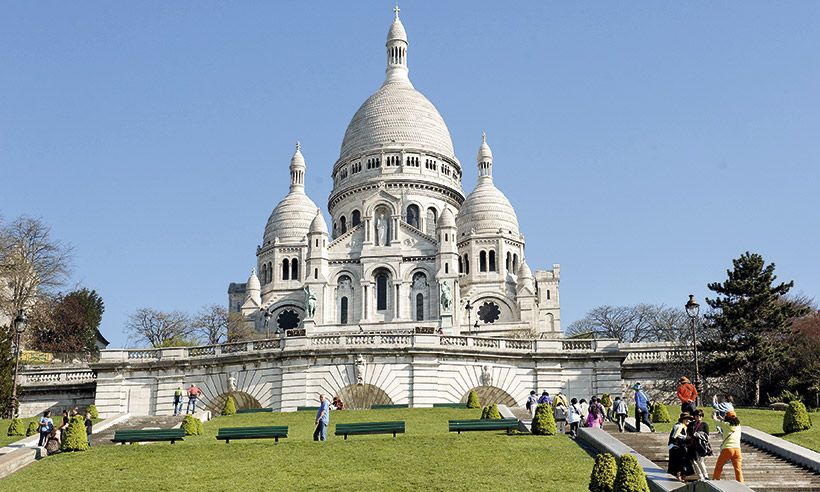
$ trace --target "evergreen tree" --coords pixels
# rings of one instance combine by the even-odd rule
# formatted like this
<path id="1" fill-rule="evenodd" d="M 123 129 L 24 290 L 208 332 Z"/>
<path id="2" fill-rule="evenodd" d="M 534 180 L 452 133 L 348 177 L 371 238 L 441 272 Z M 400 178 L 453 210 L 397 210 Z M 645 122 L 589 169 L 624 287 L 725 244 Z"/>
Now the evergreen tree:
<path id="1" fill-rule="evenodd" d="M 706 356 L 706 372 L 714 377 L 740 372 L 741 383 L 754 389 L 754 404 L 759 406 L 764 375 L 772 368 L 781 363 L 786 355 L 786 339 L 791 333 L 791 320 L 806 313 L 806 307 L 789 300 L 785 296 L 793 286 L 793 282 L 775 284 L 774 264 L 766 265 L 761 255 L 747 252 L 733 262 L 733 269 L 727 271 L 727 281 L 708 284 L 708 288 L 717 294 L 717 298 L 705 300 L 713 311 L 705 316 L 711 332 L 700 341 L 700 349 Z"/>
<path id="2" fill-rule="evenodd" d="M 615 482 L 615 492 L 650 492 L 644 470 L 642 469 L 635 456 L 630 454 L 623 454 L 619 460 Z"/>
<path id="3" fill-rule="evenodd" d="M 471 390 L 468 395 L 467 408 L 479 408 L 481 407 L 479 399 L 477 394 L 475 390 Z"/>
<path id="4" fill-rule="evenodd" d="M 615 456 L 609 453 L 601 453 L 596 456 L 595 462 L 592 471 L 588 488 L 590 492 L 614 492 L 615 482 L 617 471 L 617 462 Z"/>
<path id="5" fill-rule="evenodd" d="M 76 415 L 70 418 L 69 424 L 65 431 L 65 436 L 62 445 L 62 450 L 67 451 L 83 451 L 87 450 L 89 446 L 88 443 L 84 417 L 81 415 Z"/>
<path id="6" fill-rule="evenodd" d="M 551 406 L 547 404 L 537 404 L 536 411 L 531 424 L 531 433 L 535 435 L 555 435 L 557 432 L 557 428 Z"/>
<path id="7" fill-rule="evenodd" d="M 236 403 L 234 398 L 230 393 L 226 399 L 225 404 L 221 413 L 224 416 L 230 416 L 236 414 Z"/>

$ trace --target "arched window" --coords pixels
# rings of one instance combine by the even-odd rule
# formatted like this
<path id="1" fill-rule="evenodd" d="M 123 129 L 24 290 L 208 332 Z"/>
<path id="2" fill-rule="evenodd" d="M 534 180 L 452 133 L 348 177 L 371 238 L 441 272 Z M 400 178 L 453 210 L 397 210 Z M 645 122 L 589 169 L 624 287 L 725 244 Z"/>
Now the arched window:
<path id="1" fill-rule="evenodd" d="M 420 213 L 419 208 L 416 204 L 412 204 L 407 207 L 407 223 L 419 230 L 419 219 Z"/>
<path id="2" fill-rule="evenodd" d="M 291 260 L 291 278 L 294 280 L 299 280 L 299 269 L 298 262 L 296 258 L 295 258 Z"/>
<path id="3" fill-rule="evenodd" d="M 343 234 L 347 232 L 347 223 L 345 215 L 340 217 L 340 222 L 341 234 Z"/>
<path id="4" fill-rule="evenodd" d="M 318 279 L 318 268 L 315 268 L 314 271 L 314 279 Z"/>
<path id="5" fill-rule="evenodd" d="M 510 252 L 507 252 L 506 257 L 506 270 L 509 271 L 511 270 L 512 264 L 512 257 Z"/>
<path id="6" fill-rule="evenodd" d="M 449 263 L 445 263 L 444 265 L 445 269 L 445 274 L 448 274 L 449 272 Z"/>
<path id="7" fill-rule="evenodd" d="M 340 304 L 340 324 L 348 324 L 348 297 L 341 297 Z"/>
<path id="8" fill-rule="evenodd" d="M 463 262 L 463 261 L 461 257 L 460 256 L 458 261 L 459 269 L 459 273 L 464 273 Z"/>
<path id="9" fill-rule="evenodd" d="M 273 277 L 273 273 L 272 262 L 268 262 L 267 267 L 267 282 L 269 283 L 271 282 Z"/>
<path id="10" fill-rule="evenodd" d="M 427 209 L 426 226 L 426 231 L 428 235 L 434 235 L 437 223 L 437 210 L 431 207 Z"/>
<path id="11" fill-rule="evenodd" d="M 290 273 L 290 263 L 288 259 L 283 259 L 282 264 L 282 279 L 285 280 L 289 280 L 290 278 L 289 271 Z"/>
<path id="12" fill-rule="evenodd" d="M 424 321 L 424 296 L 422 293 L 418 293 L 416 297 L 416 321 Z"/>
<path id="13" fill-rule="evenodd" d="M 479 260 L 479 271 L 482 272 L 486 272 L 487 270 L 487 255 L 485 251 L 481 251 L 480 253 Z"/>
<path id="14" fill-rule="evenodd" d="M 355 227 L 356 226 L 361 222 L 360 211 L 358 210 L 354 210 L 351 215 L 351 227 Z"/>
<path id="15" fill-rule="evenodd" d="M 470 272 L 470 268 L 469 257 L 466 253 L 463 258 L 464 260 L 464 272 L 465 274 L 469 274 Z"/>
<path id="16" fill-rule="evenodd" d="M 376 276 L 376 286 L 377 308 L 378 311 L 383 311 L 388 309 L 388 274 L 384 272 L 379 272 Z"/>
<path id="17" fill-rule="evenodd" d="M 263 284 L 267 283 L 267 264 L 263 264 L 262 269 L 262 282 Z"/>
<path id="18" fill-rule="evenodd" d="M 518 267 L 518 258 L 517 254 L 514 254 L 513 257 L 512 267 L 513 273 L 514 271 L 517 275 Z"/>
<path id="19" fill-rule="evenodd" d="M 490 250 L 489 253 L 489 271 L 494 272 L 496 271 L 496 255 L 494 250 Z"/>
<path id="20" fill-rule="evenodd" d="M 549 300 L 550 300 L 550 290 L 547 290 L 546 293 L 546 299 Z"/>

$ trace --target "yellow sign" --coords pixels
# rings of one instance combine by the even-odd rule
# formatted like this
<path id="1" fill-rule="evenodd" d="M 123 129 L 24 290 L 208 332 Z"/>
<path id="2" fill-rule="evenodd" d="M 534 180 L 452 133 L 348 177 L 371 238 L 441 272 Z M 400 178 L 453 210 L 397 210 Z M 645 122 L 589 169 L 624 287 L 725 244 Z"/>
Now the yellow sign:
<path id="1" fill-rule="evenodd" d="M 51 363 L 53 359 L 53 354 L 49 353 L 35 351 L 25 350 L 21 354 L 20 361 L 26 363 Z"/>

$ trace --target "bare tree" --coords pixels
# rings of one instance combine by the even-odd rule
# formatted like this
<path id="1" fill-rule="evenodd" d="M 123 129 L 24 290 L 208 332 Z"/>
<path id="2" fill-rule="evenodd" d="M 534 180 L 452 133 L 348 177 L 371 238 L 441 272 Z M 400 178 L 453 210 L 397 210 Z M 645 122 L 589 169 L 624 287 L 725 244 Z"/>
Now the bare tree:
<path id="1" fill-rule="evenodd" d="M 240 313 L 232 312 L 228 314 L 228 327 L 227 336 L 228 342 L 236 342 L 253 340 L 262 338 L 262 336 L 256 331 L 252 322 L 246 322 Z"/>
<path id="2" fill-rule="evenodd" d="M 72 255 L 72 248 L 52 239 L 50 232 L 50 228 L 40 219 L 21 216 L 9 224 L 5 225 L 0 224 L 0 277 L 5 285 L 0 285 L 0 312 L 8 317 L 15 317 L 19 311 L 31 308 L 40 296 L 44 296 L 64 283 L 70 273 L 70 266 Z"/>
<path id="3" fill-rule="evenodd" d="M 589 311 L 585 317 L 570 324 L 566 331 L 568 336 L 582 336 L 586 335 L 603 338 L 613 338 L 623 342 L 631 342 L 679 341 L 687 339 L 688 335 L 686 314 L 683 309 L 676 309 L 661 305 L 640 304 L 633 306 L 599 306 Z"/>
<path id="4" fill-rule="evenodd" d="M 129 342 L 136 344 L 142 344 L 146 343 L 155 348 L 179 345 L 193 345 L 193 330 L 189 315 L 180 311 L 165 312 L 149 308 L 141 308 L 130 315 L 126 323 L 126 329 L 129 334 Z"/>
<path id="5" fill-rule="evenodd" d="M 211 345 L 224 343 L 228 336 L 229 318 L 227 310 L 219 305 L 213 304 L 208 306 L 204 306 L 195 317 L 192 323 L 193 330 L 197 337 L 206 343 Z"/>

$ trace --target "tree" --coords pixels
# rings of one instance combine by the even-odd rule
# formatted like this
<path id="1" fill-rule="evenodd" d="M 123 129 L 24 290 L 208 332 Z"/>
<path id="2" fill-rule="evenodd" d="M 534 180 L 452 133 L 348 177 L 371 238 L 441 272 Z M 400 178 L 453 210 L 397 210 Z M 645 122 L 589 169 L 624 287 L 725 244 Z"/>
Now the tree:
<path id="1" fill-rule="evenodd" d="M 129 341 L 138 344 L 146 343 L 155 348 L 192 344 L 192 333 L 191 323 L 188 315 L 180 311 L 161 311 L 150 308 L 141 308 L 131 314 L 126 322 L 126 329 L 129 334 Z"/>
<path id="2" fill-rule="evenodd" d="M 685 312 L 681 309 L 670 308 L 662 305 L 640 304 L 633 306 L 599 306 L 594 308 L 586 314 L 584 318 L 574 322 L 567 327 L 567 335 L 581 337 L 586 336 L 600 338 L 613 338 L 623 342 L 633 343 L 637 342 L 680 341 L 691 340 L 688 321 Z"/>
<path id="3" fill-rule="evenodd" d="M 787 353 L 786 339 L 792 333 L 791 323 L 794 318 L 806 314 L 807 308 L 800 303 L 792 301 L 786 297 L 794 282 L 775 284 L 774 263 L 766 265 L 761 255 L 747 252 L 733 261 L 733 268 L 727 271 L 727 281 L 707 284 L 709 289 L 718 295 L 714 298 L 707 298 L 706 302 L 713 311 L 706 315 L 707 332 L 700 342 L 700 350 L 705 354 L 705 373 L 714 376 L 724 376 L 734 371 L 741 379 L 740 383 L 753 387 L 754 405 L 759 405 L 765 375 L 782 363 Z"/>
<path id="4" fill-rule="evenodd" d="M 202 340 L 207 344 L 212 345 L 220 344 L 226 341 L 228 336 L 229 320 L 228 312 L 224 307 L 214 304 L 204 307 L 200 310 L 193 320 L 192 325 L 193 330 L 197 337 Z"/>
<path id="5" fill-rule="evenodd" d="M 235 312 L 230 312 L 228 315 L 227 338 L 227 342 L 231 343 L 236 342 L 258 339 L 260 336 L 255 329 L 252 322 L 246 322 L 241 313 Z"/>
<path id="6" fill-rule="evenodd" d="M 805 396 L 808 404 L 820 409 L 820 360 L 817 356 L 820 351 L 820 312 L 811 305 L 812 313 L 793 321 L 793 330 L 787 341 L 789 359 L 786 366 L 782 370 L 782 380 L 786 381 L 788 389 Z"/>
<path id="7" fill-rule="evenodd" d="M 64 296 L 59 295 L 45 297 L 32 308 L 29 315 L 29 344 L 33 349 L 49 352 L 75 352 L 96 353 L 96 334 L 100 324 L 104 310 L 103 300 L 96 291 L 83 288 L 71 292 Z"/>

